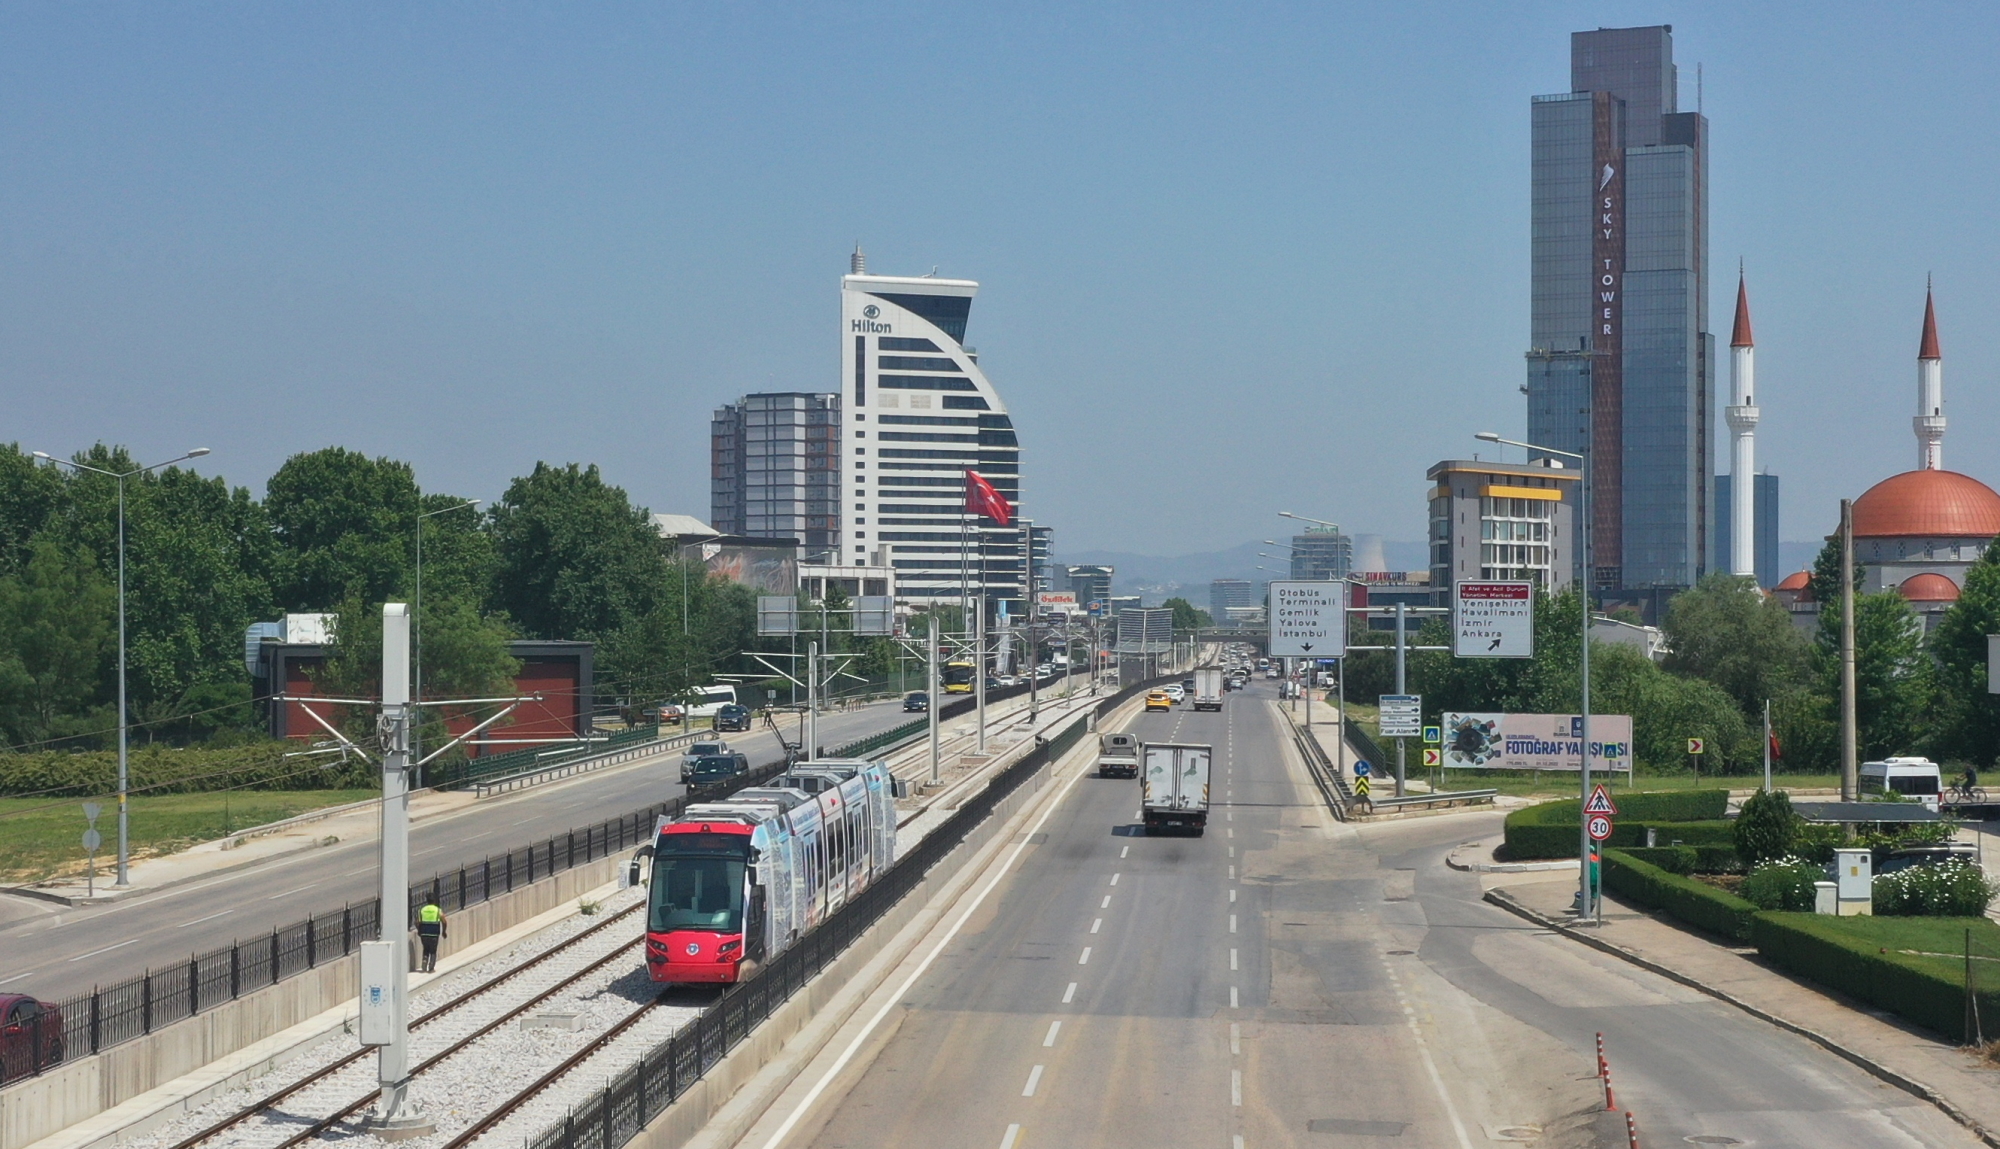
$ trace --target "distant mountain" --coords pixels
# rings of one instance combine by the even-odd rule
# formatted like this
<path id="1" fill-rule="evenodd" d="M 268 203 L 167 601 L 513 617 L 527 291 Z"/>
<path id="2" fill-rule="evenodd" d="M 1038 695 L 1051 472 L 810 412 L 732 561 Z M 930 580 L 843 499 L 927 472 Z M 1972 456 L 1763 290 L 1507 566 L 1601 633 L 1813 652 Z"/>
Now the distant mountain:
<path id="1" fill-rule="evenodd" d="M 1288 576 L 1289 551 L 1253 540 L 1228 549 L 1175 556 L 1158 556 L 1116 551 L 1088 550 L 1060 553 L 1056 561 L 1071 565 L 1113 565 L 1115 594 L 1140 594 L 1150 602 L 1178 595 L 1205 609 L 1211 581 L 1230 578 L 1259 582 Z M 1399 570 L 1428 569 L 1427 548 L 1423 542 L 1386 541 L 1381 545 L 1389 568 Z M 1272 557 L 1259 557 L 1260 551 Z"/>

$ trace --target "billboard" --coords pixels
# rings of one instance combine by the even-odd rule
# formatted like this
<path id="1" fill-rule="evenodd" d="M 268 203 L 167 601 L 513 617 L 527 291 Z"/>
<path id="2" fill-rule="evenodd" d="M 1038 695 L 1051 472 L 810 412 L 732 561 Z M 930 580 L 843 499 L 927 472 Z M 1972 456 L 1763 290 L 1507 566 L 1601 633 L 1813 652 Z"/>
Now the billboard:
<path id="1" fill-rule="evenodd" d="M 1128 608 L 1118 611 L 1117 630 L 1117 651 L 1122 654 L 1164 653 L 1173 647 L 1173 610 L 1161 608 L 1132 609 Z"/>
<path id="2" fill-rule="evenodd" d="M 1273 657 L 1316 657 L 1339 658 L 1345 655 L 1347 625 L 1346 620 L 1347 584 L 1343 581 L 1274 581 L 1269 584 L 1269 627 L 1268 654 Z"/>
<path id="3" fill-rule="evenodd" d="M 1443 719 L 1444 766 L 1452 768 L 1569 771 L 1580 770 L 1581 717 L 1570 715 L 1445 712 Z M 1591 718 L 1591 771 L 1632 770 L 1633 723 L 1630 715 L 1593 714 Z"/>
<path id="4" fill-rule="evenodd" d="M 1040 611 L 1047 613 L 1078 613 L 1081 609 L 1076 592 L 1071 591 L 1047 591 L 1038 593 L 1037 601 Z"/>

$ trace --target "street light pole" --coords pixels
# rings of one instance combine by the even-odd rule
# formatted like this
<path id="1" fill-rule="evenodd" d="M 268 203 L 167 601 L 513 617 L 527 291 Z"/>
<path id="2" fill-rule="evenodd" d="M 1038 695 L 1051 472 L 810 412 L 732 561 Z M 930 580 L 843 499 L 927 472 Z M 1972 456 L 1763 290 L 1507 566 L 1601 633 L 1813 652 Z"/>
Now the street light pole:
<path id="1" fill-rule="evenodd" d="M 1502 438 L 1493 432 L 1478 432 L 1477 439 L 1580 460 L 1583 472 L 1580 505 L 1582 553 L 1580 596 L 1581 606 L 1580 679 L 1580 803 L 1579 818 L 1580 865 L 1578 917 L 1601 919 L 1601 910 L 1594 895 L 1590 862 L 1593 844 L 1588 836 L 1589 821 L 1581 809 L 1591 798 L 1590 738 L 1591 734 L 1590 665 L 1591 596 L 1594 573 L 1592 504 L 1594 419 L 1591 406 L 1586 408 L 1584 452 L 1579 453 Z"/>
<path id="2" fill-rule="evenodd" d="M 117 600 L 118 644 L 117 671 L 118 719 L 117 791 L 118 822 L 118 842 L 115 887 L 129 887 L 129 821 L 128 814 L 129 774 L 128 770 L 129 712 L 127 695 L 126 550 L 126 509 L 125 480 L 179 462 L 209 454 L 210 448 L 194 448 L 178 458 L 120 473 L 64 459 L 58 459 L 44 452 L 33 452 L 34 458 L 113 478 L 117 485 Z"/>

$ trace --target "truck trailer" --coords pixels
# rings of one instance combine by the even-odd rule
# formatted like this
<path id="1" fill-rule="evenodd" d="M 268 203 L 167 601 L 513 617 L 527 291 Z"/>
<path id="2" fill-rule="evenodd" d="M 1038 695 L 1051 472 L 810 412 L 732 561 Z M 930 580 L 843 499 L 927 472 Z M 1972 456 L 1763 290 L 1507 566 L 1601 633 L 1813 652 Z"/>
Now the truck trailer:
<path id="1" fill-rule="evenodd" d="M 1200 668 L 1195 671 L 1194 686 L 1192 705 L 1194 710 L 1207 710 L 1220 711 L 1223 705 L 1224 673 L 1220 668 Z"/>
<path id="2" fill-rule="evenodd" d="M 1204 831 L 1209 799 L 1209 785 L 1212 748 L 1206 745 L 1147 743 L 1141 747 L 1141 807 L 1145 831 L 1149 835 L 1175 830 L 1201 835 Z"/>

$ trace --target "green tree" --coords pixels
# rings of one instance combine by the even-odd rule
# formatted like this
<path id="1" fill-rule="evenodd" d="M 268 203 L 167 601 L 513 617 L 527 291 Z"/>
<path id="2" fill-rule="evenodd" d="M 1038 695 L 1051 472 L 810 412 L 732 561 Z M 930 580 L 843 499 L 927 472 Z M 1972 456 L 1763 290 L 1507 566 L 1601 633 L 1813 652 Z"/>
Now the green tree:
<path id="1" fill-rule="evenodd" d="M 1779 859 L 1792 852 L 1802 820 L 1792 809 L 1788 795 L 1782 791 L 1767 791 L 1760 789 L 1744 802 L 1733 829 L 1735 852 L 1747 866 Z"/>
<path id="2" fill-rule="evenodd" d="M 635 507 L 622 489 L 605 483 L 596 467 L 537 465 L 530 475 L 515 479 L 491 513 L 496 558 L 492 602 L 510 615 L 529 637 L 602 640 L 679 598 L 680 586 L 674 585 L 670 596 L 666 548 L 643 508 Z"/>
<path id="3" fill-rule="evenodd" d="M 511 696 L 520 665 L 508 650 L 512 632 L 504 620 L 482 616 L 473 604 L 459 597 L 427 603 L 422 639 L 423 696 L 433 704 L 426 710 L 422 742 L 432 749 L 446 741 L 445 724 L 450 719 L 491 714 L 496 705 L 454 706 L 452 698 L 488 698 Z M 341 603 L 334 626 L 334 651 L 314 678 L 323 693 L 336 697 L 373 698 L 381 695 L 383 603 L 351 598 Z M 373 708 L 342 709 L 338 723 L 351 739 L 366 746 L 375 733 Z"/>
<path id="4" fill-rule="evenodd" d="M 268 481 L 265 506 L 280 546 L 275 592 L 280 606 L 293 610 L 325 610 L 350 598 L 380 602 L 405 591 L 419 497 L 411 465 L 386 458 L 373 459 L 345 448 L 330 447 L 290 457 Z"/>
<path id="5" fill-rule="evenodd" d="M 91 715 L 91 704 L 105 697 L 107 672 L 115 645 L 115 592 L 86 550 L 45 537 L 35 542 L 26 565 L 19 573 L 0 576 L 0 717 L 10 741 L 20 744 L 73 736 L 117 721 L 102 705 Z"/>
<path id="6" fill-rule="evenodd" d="M 1759 591 L 1753 579 L 1713 573 L 1671 600 L 1663 627 L 1671 650 L 1663 665 L 1669 671 L 1710 681 L 1730 695 L 1745 715 L 1760 716 L 1764 702 L 1802 688 L 1811 681 L 1811 642 L 1796 628 L 1783 604 Z"/>
<path id="7" fill-rule="evenodd" d="M 1162 606 L 1173 611 L 1173 627 L 1177 631 L 1210 628 L 1213 624 L 1210 614 L 1195 607 L 1185 598 L 1176 596 L 1166 600 Z"/>
<path id="8" fill-rule="evenodd" d="M 0 447 L 0 574 L 18 572 L 29 561 L 33 539 L 61 516 L 67 504 L 64 477 L 59 468 L 40 465 L 15 443 Z"/>
<path id="9" fill-rule="evenodd" d="M 742 657 L 742 652 L 757 648 L 755 590 L 709 573 L 700 563 L 684 563 L 670 569 L 670 592 L 661 596 L 646 613 L 623 624 L 600 640 L 598 665 L 601 682 L 614 693 L 638 703 L 686 698 L 691 688 L 713 682 L 717 673 L 761 671 Z M 685 619 L 680 577 L 688 574 Z M 786 649 L 782 640 L 774 648 Z"/>
<path id="10" fill-rule="evenodd" d="M 1940 756 L 1966 760 L 1990 769 L 2000 751 L 2000 696 L 1988 693 L 1987 635 L 2000 633 L 2000 547 L 1990 547 L 1980 561 L 1967 569 L 1959 599 L 1949 608 L 1927 641 L 1936 662 L 1938 722 L 1934 744 Z"/>
<path id="11" fill-rule="evenodd" d="M 1919 746 L 1929 712 L 1934 679 L 1931 663 L 1923 647 L 1923 626 L 1906 600 L 1893 590 L 1855 597 L 1856 711 L 1860 753 L 1864 760 L 1912 752 Z M 1840 701 L 1840 613 L 1838 599 L 1823 605 L 1817 645 L 1821 697 L 1826 699 L 1836 723 Z"/>

